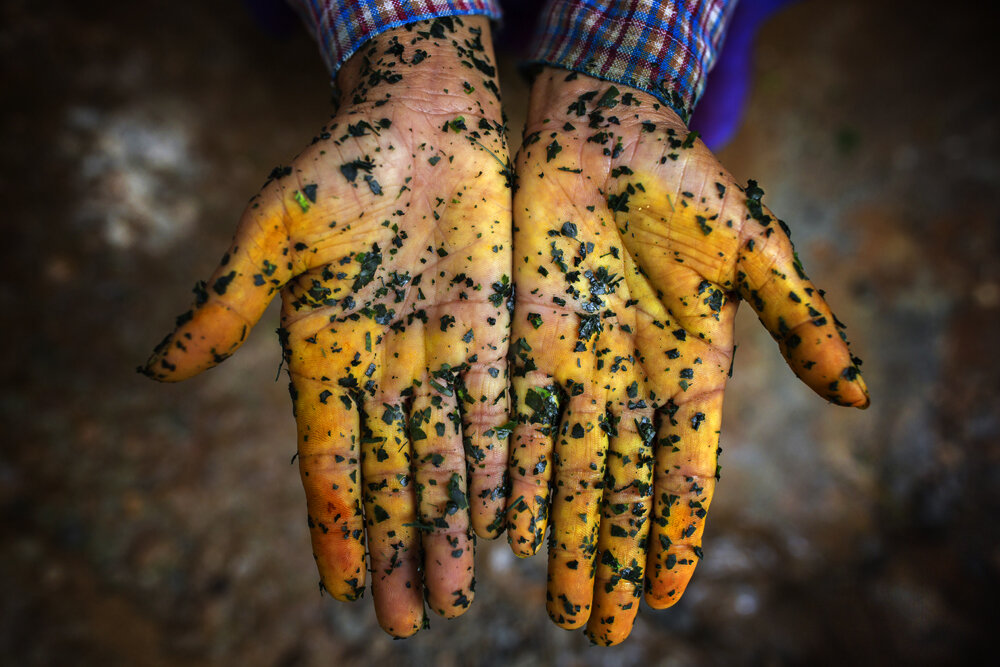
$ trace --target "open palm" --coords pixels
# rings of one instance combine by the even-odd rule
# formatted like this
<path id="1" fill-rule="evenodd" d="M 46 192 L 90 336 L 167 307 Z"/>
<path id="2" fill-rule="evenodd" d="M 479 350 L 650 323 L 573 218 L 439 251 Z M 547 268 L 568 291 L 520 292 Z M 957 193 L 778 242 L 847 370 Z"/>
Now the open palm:
<path id="1" fill-rule="evenodd" d="M 646 601 L 656 609 L 671 605 L 681 596 L 699 559 L 704 519 L 715 489 L 723 391 L 732 365 L 734 319 L 740 297 L 751 304 L 798 376 L 825 398 L 842 405 L 867 406 L 867 392 L 834 317 L 796 259 L 785 226 L 761 205 L 756 184 L 741 188 L 675 114 L 646 93 L 563 71 L 546 70 L 536 79 L 524 144 L 517 160 L 518 189 L 514 197 L 516 306 L 511 333 L 512 382 L 518 422 L 511 441 L 508 540 L 518 556 L 535 554 L 550 523 L 548 609 L 555 623 L 568 628 L 583 626 L 597 643 L 616 644 L 629 634 L 644 585 Z"/>
<path id="2" fill-rule="evenodd" d="M 307 499 L 309 527 L 323 588 L 339 600 L 355 599 L 364 591 L 366 535 L 376 608 L 382 626 L 397 637 L 412 634 L 424 624 L 423 590 L 432 609 L 445 616 L 461 615 L 473 598 L 473 532 L 494 537 L 503 528 L 503 482 L 506 459 L 506 367 L 511 230 L 506 148 L 485 19 L 455 17 L 414 24 L 384 33 L 368 43 L 348 76 L 354 79 L 340 111 L 290 167 L 277 168 L 244 213 L 234 242 L 211 279 L 197 288 L 195 308 L 178 318 L 178 327 L 158 348 L 144 372 L 159 380 L 178 381 L 219 363 L 240 345 L 275 293 L 282 294 L 281 337 L 298 429 L 298 459 Z M 476 69 L 459 65 L 459 60 L 478 62 Z"/>

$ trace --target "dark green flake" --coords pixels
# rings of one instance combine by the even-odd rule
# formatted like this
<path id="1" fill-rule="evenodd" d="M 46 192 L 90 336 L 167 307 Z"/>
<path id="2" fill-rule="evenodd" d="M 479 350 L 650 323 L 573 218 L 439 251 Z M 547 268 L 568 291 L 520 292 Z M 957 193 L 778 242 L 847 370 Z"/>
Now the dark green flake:
<path id="1" fill-rule="evenodd" d="M 608 196 L 608 203 L 609 209 L 613 212 L 619 211 L 622 212 L 629 212 L 628 203 L 629 195 L 626 191 L 616 195 L 612 194 Z"/>
<path id="2" fill-rule="evenodd" d="M 690 131 L 681 144 L 679 148 L 692 148 L 700 135 L 698 131 Z"/>
<path id="3" fill-rule="evenodd" d="M 701 412 L 697 412 L 692 416 L 691 421 L 691 425 L 694 430 L 698 430 L 700 426 L 705 420 L 705 414 Z"/>
<path id="4" fill-rule="evenodd" d="M 361 266 L 360 270 L 351 288 L 356 292 L 372 281 L 376 270 L 381 264 L 382 258 L 378 244 L 373 244 L 371 251 L 358 253 L 354 258 Z"/>
<path id="5" fill-rule="evenodd" d="M 618 99 L 619 91 L 615 86 L 611 86 L 602 96 L 598 102 L 598 106 L 609 108 L 614 108 L 619 104 Z"/>
<path id="6" fill-rule="evenodd" d="M 368 174 L 364 176 L 364 178 L 373 194 L 382 196 L 383 192 L 380 185 L 376 179 L 372 175 Z"/>
<path id="7" fill-rule="evenodd" d="M 595 334 L 600 332 L 604 327 L 599 315 L 588 315 L 586 316 L 580 316 L 580 322 L 578 332 L 578 338 L 581 340 L 588 340 Z"/>
<path id="8" fill-rule="evenodd" d="M 551 161 L 556 155 L 562 151 L 562 146 L 554 139 L 546 148 L 546 162 Z"/>
<path id="9" fill-rule="evenodd" d="M 217 294 L 221 295 L 225 294 L 229 285 L 236 275 L 236 271 L 232 271 L 227 274 L 218 278 L 213 284 L 212 288 Z"/>
<path id="10" fill-rule="evenodd" d="M 468 504 L 461 477 L 458 473 L 453 473 L 450 478 L 448 484 L 448 495 L 450 499 L 446 513 L 453 514 L 459 510 L 468 509 Z"/>
<path id="11" fill-rule="evenodd" d="M 525 404 L 534 411 L 528 418 L 529 423 L 548 425 L 554 424 L 558 416 L 558 400 L 553 387 L 549 388 L 533 388 L 529 389 L 525 397 Z"/>
<path id="12" fill-rule="evenodd" d="M 703 234 L 707 236 L 713 231 L 712 227 L 707 224 L 707 220 L 704 216 L 696 215 L 696 221 Z"/>
<path id="13" fill-rule="evenodd" d="M 359 170 L 370 173 L 374 167 L 374 162 L 367 160 L 356 159 L 348 163 L 341 165 L 340 170 L 345 177 L 349 182 L 353 182 L 356 180 Z"/>

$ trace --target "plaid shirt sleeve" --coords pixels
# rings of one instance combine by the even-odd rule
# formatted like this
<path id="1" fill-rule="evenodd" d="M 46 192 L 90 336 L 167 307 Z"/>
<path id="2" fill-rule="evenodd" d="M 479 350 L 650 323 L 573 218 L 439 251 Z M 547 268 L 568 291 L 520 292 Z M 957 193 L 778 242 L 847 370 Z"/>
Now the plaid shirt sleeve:
<path id="1" fill-rule="evenodd" d="M 332 76 L 369 39 L 387 30 L 412 22 L 448 15 L 485 15 L 495 20 L 500 19 L 498 0 L 288 0 L 316 39 L 325 62 Z"/>
<path id="2" fill-rule="evenodd" d="M 720 47 L 726 24 L 736 4 L 736 0 L 548 0 L 537 29 L 529 62 L 561 67 L 649 92 L 674 109 L 686 123 L 704 88 L 706 76 Z"/>

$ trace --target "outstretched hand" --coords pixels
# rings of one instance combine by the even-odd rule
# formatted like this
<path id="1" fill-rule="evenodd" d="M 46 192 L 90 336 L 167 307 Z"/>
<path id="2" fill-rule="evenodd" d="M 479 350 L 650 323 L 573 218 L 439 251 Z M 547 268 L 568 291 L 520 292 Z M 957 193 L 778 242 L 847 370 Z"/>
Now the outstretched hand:
<path id="1" fill-rule="evenodd" d="M 163 382 L 185 379 L 219 363 L 238 348 L 275 294 L 282 294 L 281 337 L 298 429 L 298 459 L 307 500 L 309 524 L 322 587 L 338 600 L 356 599 L 364 591 L 366 535 L 376 609 L 381 627 L 395 636 L 409 636 L 424 624 L 424 588 L 430 608 L 445 616 L 461 615 L 473 599 L 474 534 L 495 537 L 503 526 L 507 423 L 506 361 L 509 319 L 511 236 L 507 153 L 487 18 L 446 17 L 389 30 L 367 43 L 338 74 L 343 106 L 290 167 L 278 168 L 246 209 L 232 245 L 208 283 L 197 285 L 195 306 L 177 319 L 177 328 L 157 348 L 143 372 Z"/>
<path id="2" fill-rule="evenodd" d="M 508 540 L 517 555 L 536 554 L 550 523 L 547 610 L 556 624 L 570 629 L 584 625 L 593 641 L 613 645 L 629 635 L 643 588 L 650 607 L 665 608 L 679 600 L 700 557 L 704 520 L 715 488 L 723 390 L 732 365 L 734 320 L 739 299 L 747 300 L 775 339 L 793 371 L 822 397 L 841 405 L 867 407 L 868 393 L 837 321 L 795 256 L 786 226 L 763 206 L 757 185 L 740 186 L 674 112 L 646 93 L 561 70 L 545 69 L 534 82 L 524 142 L 516 162 L 514 257 L 516 297 L 511 336 L 512 384 L 517 421 L 510 447 L 511 490 L 507 508 Z"/>

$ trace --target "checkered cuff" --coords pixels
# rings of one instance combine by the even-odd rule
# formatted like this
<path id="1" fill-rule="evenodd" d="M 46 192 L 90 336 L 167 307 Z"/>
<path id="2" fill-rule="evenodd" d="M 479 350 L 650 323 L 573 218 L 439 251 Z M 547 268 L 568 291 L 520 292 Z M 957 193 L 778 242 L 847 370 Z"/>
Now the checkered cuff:
<path id="1" fill-rule="evenodd" d="M 387 30 L 417 21 L 450 15 L 485 15 L 495 20 L 499 19 L 501 14 L 497 0 L 289 0 L 319 44 L 321 53 L 332 76 L 366 41 Z"/>
<path id="2" fill-rule="evenodd" d="M 706 76 L 713 63 L 736 0 L 549 0 L 542 14 L 529 62 L 561 67 L 606 80 L 624 84 L 649 92 L 674 109 L 686 123 L 704 88 Z"/>

